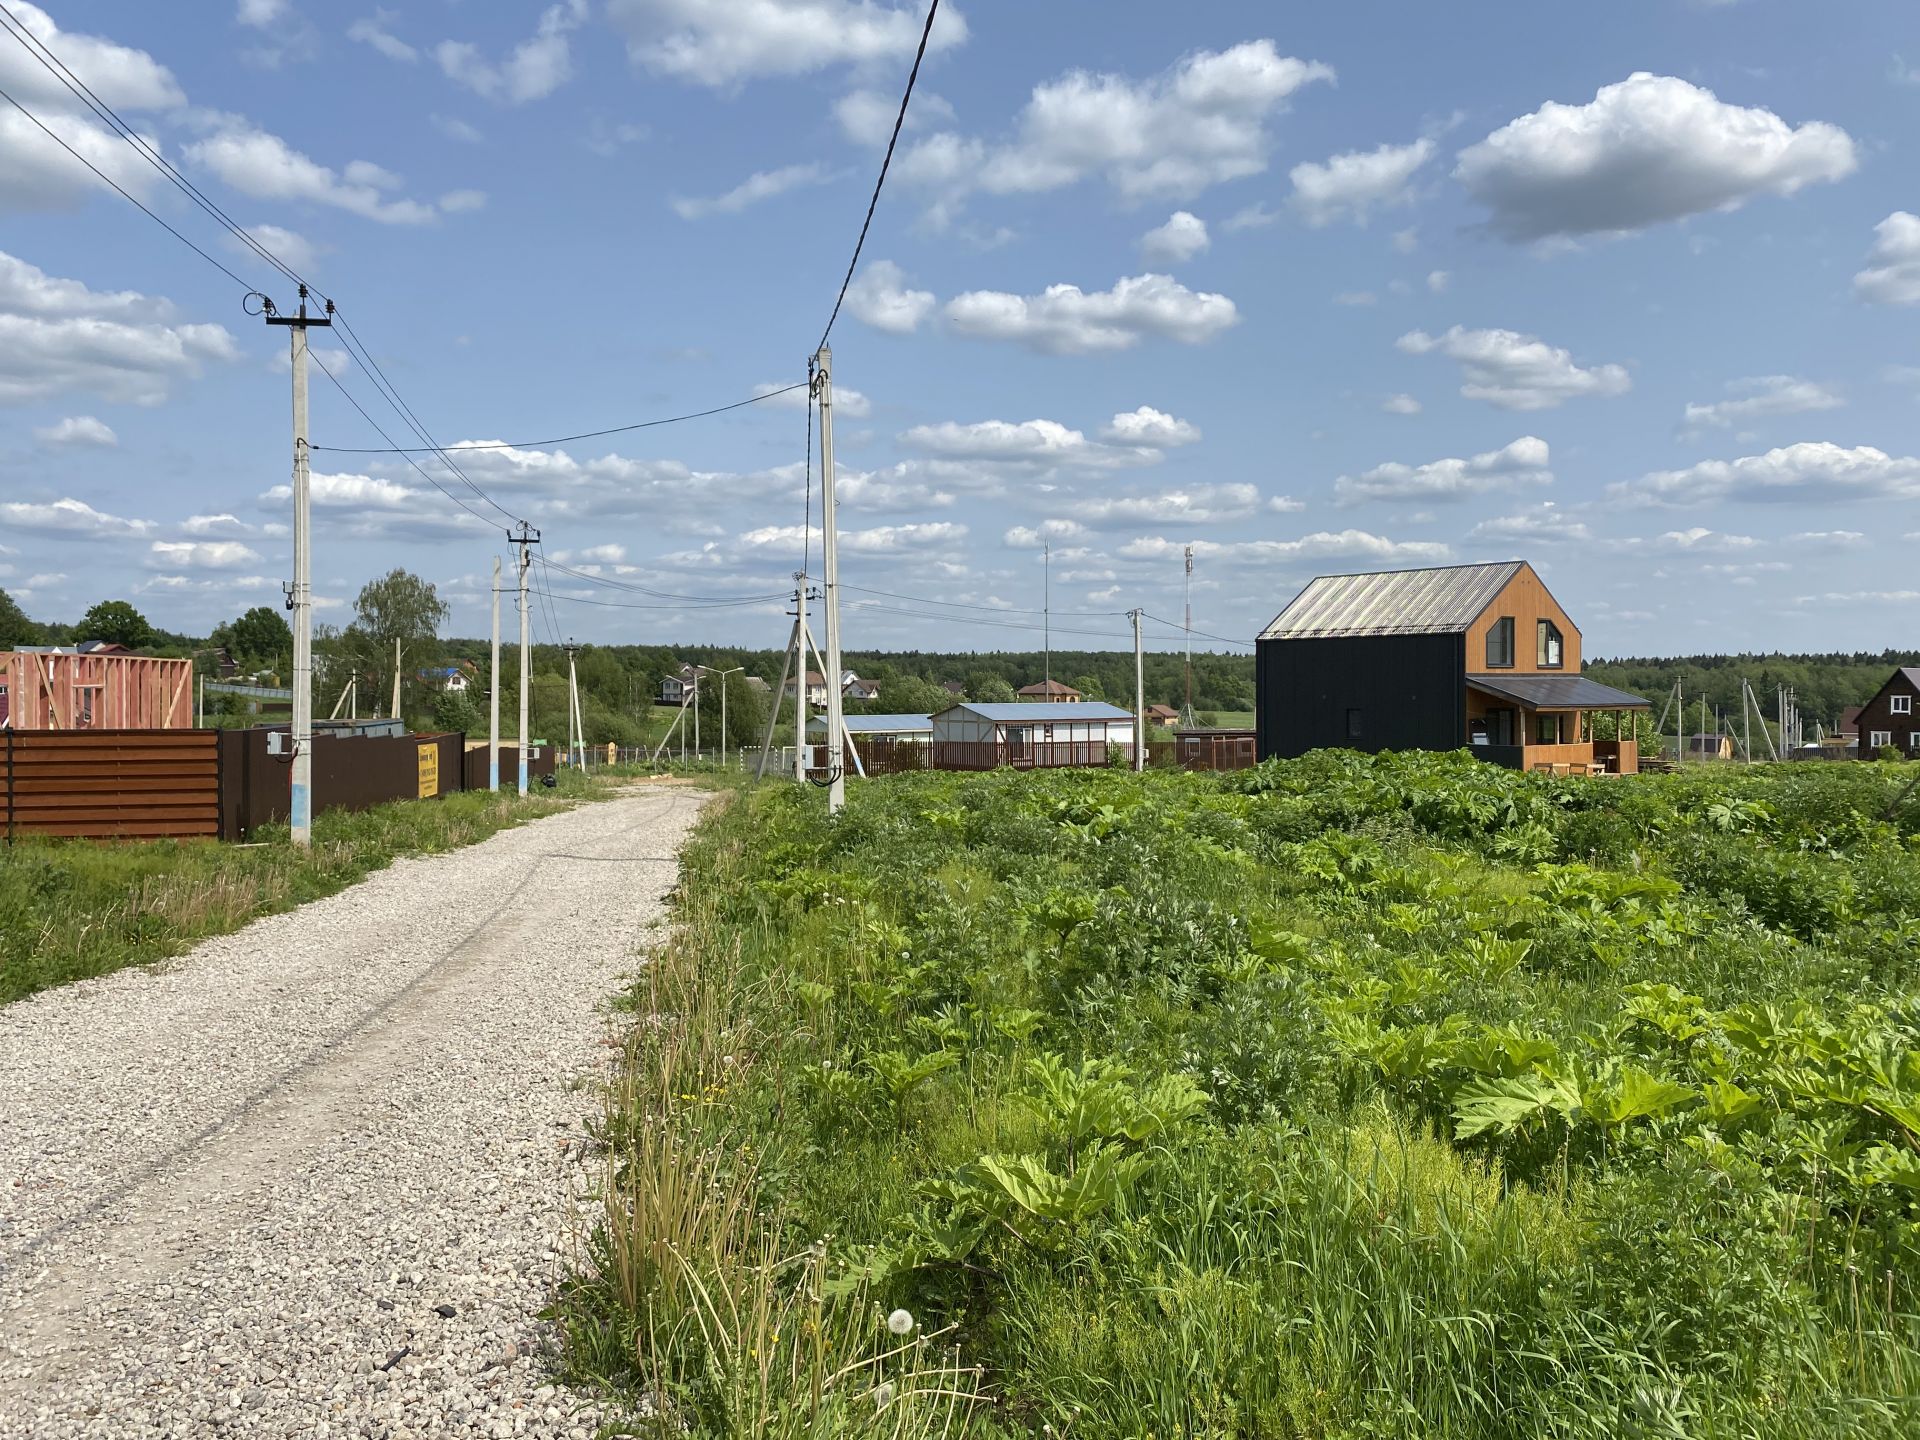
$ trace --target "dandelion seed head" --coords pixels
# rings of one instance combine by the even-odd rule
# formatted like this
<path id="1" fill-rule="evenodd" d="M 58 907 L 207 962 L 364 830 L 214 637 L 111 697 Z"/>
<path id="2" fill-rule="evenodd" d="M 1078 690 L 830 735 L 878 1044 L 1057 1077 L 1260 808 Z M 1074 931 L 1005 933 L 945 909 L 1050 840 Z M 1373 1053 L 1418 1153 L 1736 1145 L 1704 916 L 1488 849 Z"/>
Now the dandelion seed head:
<path id="1" fill-rule="evenodd" d="M 886 1324 L 889 1331 L 896 1336 L 906 1336 L 914 1329 L 915 1321 L 911 1313 L 903 1308 L 892 1311 L 887 1318 Z"/>
<path id="2" fill-rule="evenodd" d="M 895 1386 L 890 1380 L 877 1385 L 872 1393 L 875 1406 L 877 1411 L 886 1409 L 893 1401 L 895 1397 Z"/>

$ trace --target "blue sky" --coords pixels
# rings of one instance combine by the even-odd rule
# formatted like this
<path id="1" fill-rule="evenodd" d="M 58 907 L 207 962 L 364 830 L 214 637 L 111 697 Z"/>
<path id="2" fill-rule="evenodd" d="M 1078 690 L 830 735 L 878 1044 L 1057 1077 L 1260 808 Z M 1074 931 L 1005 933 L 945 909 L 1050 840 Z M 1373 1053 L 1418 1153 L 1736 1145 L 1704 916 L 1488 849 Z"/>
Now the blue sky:
<path id="1" fill-rule="evenodd" d="M 1060 643 L 1121 646 L 1126 608 L 1178 617 L 1184 545 L 1196 547 L 1195 628 L 1248 638 L 1314 573 L 1525 556 L 1543 572 L 1597 654 L 1911 647 L 1920 631 L 1920 187 L 1920 10 L 1898 1 L 1634 0 L 1613 6 L 944 5 L 905 135 L 834 343 L 848 647 L 1027 648 L 1037 642 L 1045 540 Z M 924 12 L 875 0 L 587 0 L 542 4 L 6 4 L 11 11 L 230 215 L 332 295 L 406 401 L 441 443 L 532 440 L 719 405 L 801 379 L 846 265 Z M 164 626 L 195 631 L 278 595 L 289 565 L 287 336 L 242 313 L 242 291 L 0 106 L 0 584 L 45 618 L 124 595 Z M 599 641 L 780 643 L 779 591 L 802 560 L 804 410 L 788 395 L 718 417 L 567 445 L 473 452 L 460 465 L 503 510 L 540 526 L 557 571 L 535 629 Z M 341 621 L 364 580 L 402 564 L 441 586 L 458 632 L 480 635 L 501 517 L 426 456 L 421 466 L 490 518 L 473 519 L 397 456 L 316 453 L 315 582 L 323 620 Z M 288 309 L 293 295 L 0 35 L 0 86 L 235 273 Z M 332 386 L 315 377 L 313 440 L 322 448 L 384 445 Z M 343 384 L 397 439 L 405 434 L 367 373 L 317 336 Z"/>

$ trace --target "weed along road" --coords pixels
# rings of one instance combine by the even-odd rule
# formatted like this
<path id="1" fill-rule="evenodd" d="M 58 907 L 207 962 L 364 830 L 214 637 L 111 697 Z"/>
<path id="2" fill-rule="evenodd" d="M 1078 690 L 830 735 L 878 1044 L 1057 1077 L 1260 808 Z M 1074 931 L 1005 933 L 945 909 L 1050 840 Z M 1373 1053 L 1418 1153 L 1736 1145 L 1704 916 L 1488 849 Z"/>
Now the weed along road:
<path id="1" fill-rule="evenodd" d="M 346 891 L 202 945 L 175 962 L 49 991 L 0 1012 L 0 1437 L 591 1435 L 595 1418 L 550 1385 L 542 1358 L 548 1335 L 539 1319 L 568 1253 L 591 1170 L 583 1121 L 601 1105 L 588 1081 L 605 1067 L 611 1026 L 601 1006 L 629 970 L 677 875 L 677 850 L 705 797 L 686 790 L 641 790 L 550 817 L 443 856 L 403 860 Z"/>

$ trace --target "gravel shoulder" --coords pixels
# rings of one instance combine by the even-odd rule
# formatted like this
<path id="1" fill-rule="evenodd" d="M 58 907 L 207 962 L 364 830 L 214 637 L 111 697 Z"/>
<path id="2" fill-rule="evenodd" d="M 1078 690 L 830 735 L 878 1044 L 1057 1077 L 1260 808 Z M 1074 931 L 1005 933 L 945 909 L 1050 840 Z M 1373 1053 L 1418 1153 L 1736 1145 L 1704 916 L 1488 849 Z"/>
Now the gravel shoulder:
<path id="1" fill-rule="evenodd" d="M 597 1420 L 583 1398 L 553 1388 L 542 1363 L 551 1335 L 535 1317 L 552 1292 L 592 1178 L 583 1135 L 614 1034 L 599 1006 L 629 971 L 678 874 L 677 850 L 706 797 L 686 790 L 640 790 L 501 833 L 460 852 L 402 861 L 337 895 L 251 924 L 168 963 L 54 990 L 0 1010 L 0 1436 L 591 1436 Z"/>

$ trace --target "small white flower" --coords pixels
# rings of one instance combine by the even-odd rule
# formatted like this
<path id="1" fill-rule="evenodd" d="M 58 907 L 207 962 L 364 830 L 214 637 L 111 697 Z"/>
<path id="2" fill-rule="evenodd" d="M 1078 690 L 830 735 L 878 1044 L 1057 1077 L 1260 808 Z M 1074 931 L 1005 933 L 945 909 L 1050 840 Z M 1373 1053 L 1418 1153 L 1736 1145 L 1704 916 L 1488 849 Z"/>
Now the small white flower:
<path id="1" fill-rule="evenodd" d="M 896 1336 L 907 1336 L 915 1327 L 915 1319 L 908 1310 L 901 1308 L 894 1311 L 889 1315 L 886 1322 L 888 1330 Z"/>
<path id="2" fill-rule="evenodd" d="M 877 1411 L 886 1409 L 893 1401 L 895 1397 L 895 1386 L 890 1380 L 877 1385 L 872 1393 Z"/>

